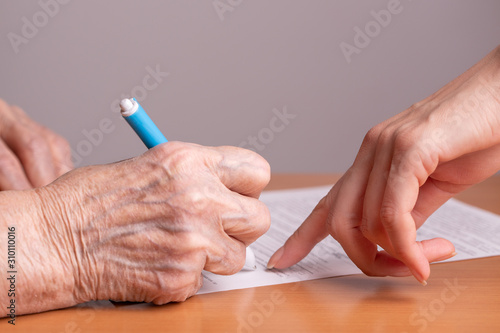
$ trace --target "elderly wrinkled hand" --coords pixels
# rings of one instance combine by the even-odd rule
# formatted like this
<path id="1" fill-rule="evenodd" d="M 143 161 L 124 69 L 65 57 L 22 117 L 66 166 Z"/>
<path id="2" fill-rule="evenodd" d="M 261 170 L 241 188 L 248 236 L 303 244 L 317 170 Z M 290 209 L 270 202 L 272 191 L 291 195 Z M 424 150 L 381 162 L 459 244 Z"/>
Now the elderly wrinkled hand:
<path id="1" fill-rule="evenodd" d="M 87 301 L 107 299 L 162 304 L 173 301 L 182 301 L 196 293 L 202 282 L 201 271 L 205 270 L 219 274 L 233 274 L 241 269 L 245 261 L 245 248 L 268 230 L 270 223 L 270 215 L 265 205 L 257 199 L 270 178 L 270 167 L 262 157 L 250 151 L 233 147 L 209 147 L 177 142 L 170 142 L 151 149 L 139 157 L 108 165 L 91 166 L 73 170 L 47 186 L 27 191 L 17 191 L 0 199 L 11 219 L 17 221 L 24 246 L 19 248 L 24 259 L 19 283 L 25 286 L 19 296 L 19 313 L 29 313 L 64 307 Z M 34 227 L 23 228 L 36 217 L 39 221 Z M 14 202 L 22 203 L 13 207 Z"/>
<path id="2" fill-rule="evenodd" d="M 72 169 L 72 165 L 69 145 L 65 139 L 30 119 L 19 107 L 9 105 L 4 101 L 0 99 L 0 190 L 13 190 L 26 189 L 46 185 L 64 173 Z"/>

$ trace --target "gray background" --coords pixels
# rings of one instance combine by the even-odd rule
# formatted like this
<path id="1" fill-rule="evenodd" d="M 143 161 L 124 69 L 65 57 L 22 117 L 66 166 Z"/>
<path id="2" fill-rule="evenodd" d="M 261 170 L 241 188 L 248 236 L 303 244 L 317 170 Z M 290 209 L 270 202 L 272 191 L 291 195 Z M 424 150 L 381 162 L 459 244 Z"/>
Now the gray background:
<path id="1" fill-rule="evenodd" d="M 0 6 L 0 97 L 23 108 L 33 118 L 66 137 L 81 160 L 75 159 L 78 165 L 112 162 L 142 153 L 145 149 L 111 105 L 124 94 L 144 92 L 143 80 L 148 74 L 147 67 L 170 73 L 157 87 L 147 92 L 141 103 L 169 139 L 193 142 L 208 145 L 239 145 L 250 136 L 264 135 L 265 143 L 259 152 L 270 161 L 274 172 L 339 172 L 349 168 L 366 131 L 375 124 L 401 111 L 433 92 L 468 68 L 500 43 L 500 2 L 455 0 L 425 1 L 401 0 L 402 13 L 392 16 L 391 22 L 373 37 L 368 45 L 348 63 L 339 46 L 342 41 L 354 45 L 355 26 L 362 28 L 373 19 L 370 12 L 386 9 L 389 1 L 288 1 L 221 0 L 235 5 L 220 18 L 211 0 L 197 1 L 123 1 L 74 0 L 51 10 L 57 12 L 45 22 L 39 1 L 1 1 Z M 39 30 L 15 51 L 8 37 L 10 32 L 22 36 L 23 17 L 32 23 L 38 18 Z M 280 109 L 297 116 L 281 131 L 274 131 L 272 140 L 268 128 L 274 116 L 273 108 Z M 90 144 L 83 132 L 98 128 L 102 119 L 110 119 L 112 129 Z"/>

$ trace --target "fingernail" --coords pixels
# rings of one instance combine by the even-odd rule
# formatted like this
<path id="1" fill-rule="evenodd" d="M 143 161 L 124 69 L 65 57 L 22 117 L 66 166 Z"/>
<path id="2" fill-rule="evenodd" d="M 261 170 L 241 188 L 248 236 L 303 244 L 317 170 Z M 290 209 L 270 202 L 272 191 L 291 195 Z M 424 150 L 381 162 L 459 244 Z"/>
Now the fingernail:
<path id="1" fill-rule="evenodd" d="M 284 251 L 284 247 L 281 247 L 276 251 L 270 259 L 267 265 L 268 270 L 269 269 L 273 269 L 276 264 L 280 259 L 282 256 Z"/>
<path id="2" fill-rule="evenodd" d="M 421 285 L 425 286 L 427 285 L 427 281 L 416 271 L 410 268 L 410 270 L 412 274 L 417 280 Z"/>

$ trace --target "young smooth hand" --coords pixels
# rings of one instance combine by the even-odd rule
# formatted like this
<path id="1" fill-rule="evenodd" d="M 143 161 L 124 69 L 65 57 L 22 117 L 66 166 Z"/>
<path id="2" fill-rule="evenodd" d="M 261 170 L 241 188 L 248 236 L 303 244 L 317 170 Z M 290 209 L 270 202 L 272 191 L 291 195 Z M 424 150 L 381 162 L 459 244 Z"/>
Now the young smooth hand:
<path id="1" fill-rule="evenodd" d="M 353 165 L 318 204 L 311 214 L 299 228 L 269 260 L 268 267 L 285 268 L 296 263 L 306 256 L 316 244 L 329 235 L 333 236 L 342 246 L 347 254 L 365 274 L 375 276 L 413 276 L 424 285 L 431 271 L 428 263 L 449 258 L 455 254 L 454 246 L 447 240 L 440 238 L 416 242 L 416 231 L 436 209 L 457 193 L 487 178 L 500 169 L 500 48 L 497 48 L 476 65 L 434 94 L 399 114 L 372 128 L 365 137 Z M 382 251 L 377 251 L 377 245 L 383 247 Z"/>

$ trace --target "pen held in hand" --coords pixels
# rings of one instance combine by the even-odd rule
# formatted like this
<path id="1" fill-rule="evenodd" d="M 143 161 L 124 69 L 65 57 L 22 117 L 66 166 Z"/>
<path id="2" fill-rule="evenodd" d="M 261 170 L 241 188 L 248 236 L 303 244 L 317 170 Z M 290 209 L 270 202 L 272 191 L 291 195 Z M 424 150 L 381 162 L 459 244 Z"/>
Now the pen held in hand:
<path id="1" fill-rule="evenodd" d="M 120 102 L 121 112 L 123 117 L 141 139 L 148 149 L 168 141 L 135 98 L 130 99 L 124 99 Z M 255 256 L 252 250 L 248 246 L 246 249 L 246 257 L 245 264 L 241 270 L 256 270 L 256 265 Z"/>

